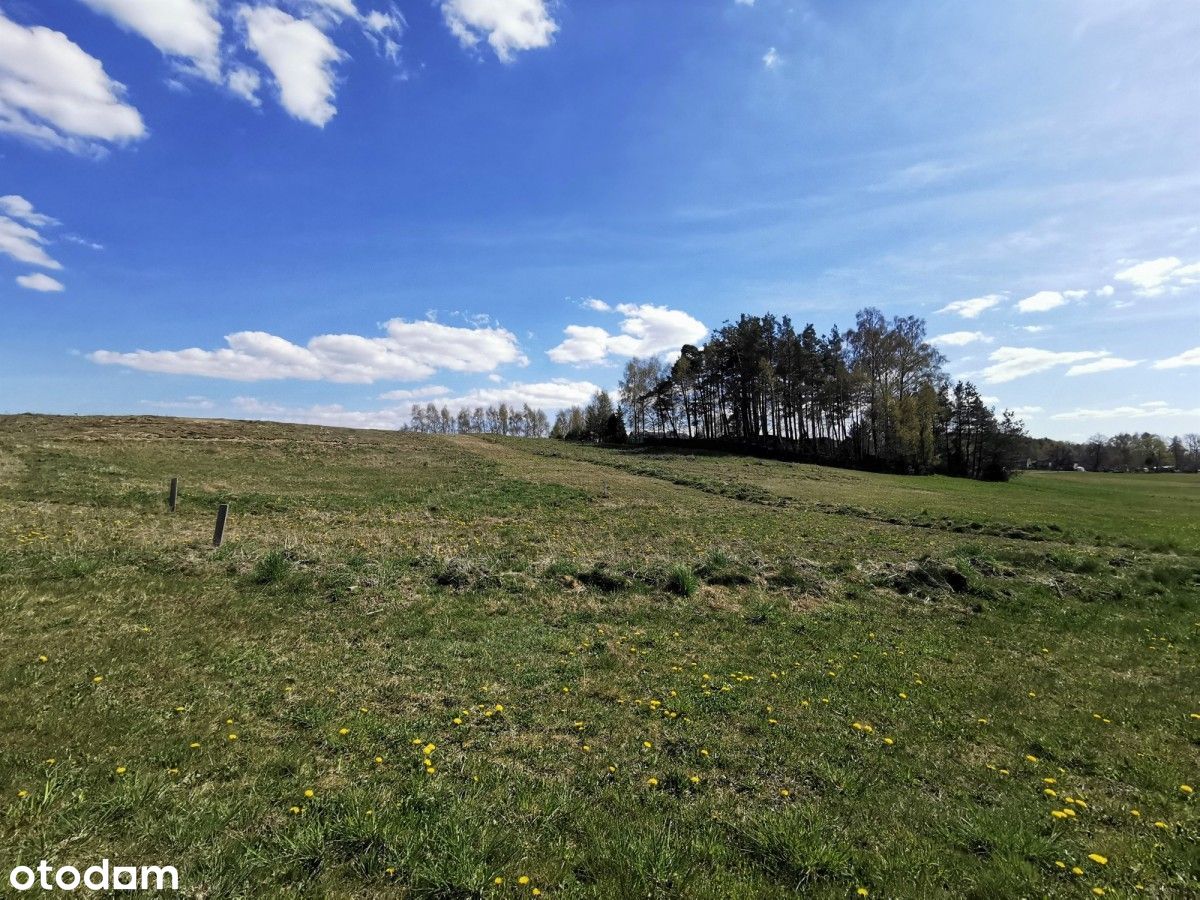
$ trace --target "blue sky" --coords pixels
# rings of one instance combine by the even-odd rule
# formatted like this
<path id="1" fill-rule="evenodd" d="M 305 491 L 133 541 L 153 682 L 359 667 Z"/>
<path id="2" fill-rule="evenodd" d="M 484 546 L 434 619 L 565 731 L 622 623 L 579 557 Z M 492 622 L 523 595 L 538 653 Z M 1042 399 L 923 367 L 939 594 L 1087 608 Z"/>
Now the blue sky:
<path id="1" fill-rule="evenodd" d="M 742 312 L 786 314 L 825 330 L 867 305 L 926 318 L 955 375 L 972 378 L 997 405 L 1017 408 L 1034 433 L 1076 438 L 1113 430 L 1200 431 L 1200 21 L 1193 2 L 811 2 L 754 0 L 0 0 L 0 410 L 258 417 L 394 428 L 413 402 L 530 402 L 550 410 L 614 385 L 628 356 L 667 352 Z"/>

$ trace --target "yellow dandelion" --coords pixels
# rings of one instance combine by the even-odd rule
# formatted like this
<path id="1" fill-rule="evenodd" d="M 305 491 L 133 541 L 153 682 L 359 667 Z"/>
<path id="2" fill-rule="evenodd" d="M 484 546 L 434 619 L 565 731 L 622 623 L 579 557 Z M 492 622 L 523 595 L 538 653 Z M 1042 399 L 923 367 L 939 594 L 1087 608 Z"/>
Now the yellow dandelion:
<path id="1" fill-rule="evenodd" d="M 493 879 L 493 883 L 496 885 L 503 885 L 504 881 L 503 877 L 498 876 Z"/>
<path id="2" fill-rule="evenodd" d="M 894 745 L 894 740 L 890 737 L 886 737 L 882 739 L 884 744 L 890 746 Z"/>
<path id="3" fill-rule="evenodd" d="M 1025 760 L 1030 763 L 1035 763 L 1039 762 L 1038 757 L 1030 754 L 1025 756 Z"/>
<path id="4" fill-rule="evenodd" d="M 199 742 L 192 742 L 188 745 L 190 749 L 197 749 L 201 746 Z"/>
<path id="5" fill-rule="evenodd" d="M 1099 865 L 1107 865 L 1108 859 L 1104 856 L 1097 853 L 1090 853 L 1087 858 Z"/>
<path id="6" fill-rule="evenodd" d="M 869 890 L 865 887 L 861 886 L 856 889 L 856 895 L 858 896 L 865 897 L 869 896 Z"/>
<path id="7" fill-rule="evenodd" d="M 374 757 L 374 762 L 378 765 L 383 763 L 384 762 L 383 757 L 379 756 Z"/>
<path id="8" fill-rule="evenodd" d="M 1083 869 L 1077 866 L 1071 867 L 1071 873 L 1076 876 L 1080 876 L 1084 874 Z"/>
<path id="9" fill-rule="evenodd" d="M 119 766 L 115 768 L 116 775 L 121 775 L 125 774 L 127 770 L 125 766 Z"/>
<path id="10" fill-rule="evenodd" d="M 338 734 L 344 736 L 349 734 L 349 728 L 344 727 L 339 729 Z"/>
<path id="11" fill-rule="evenodd" d="M 656 787 L 659 783 L 657 779 L 652 777 L 646 779 L 646 784 L 652 787 Z"/>
<path id="12" fill-rule="evenodd" d="M 1094 895 L 1099 896 L 1103 896 L 1106 892 L 1104 888 L 1099 886 L 1094 886 L 1091 890 Z"/>
<path id="13" fill-rule="evenodd" d="M 1182 784 L 1180 787 L 1180 791 L 1186 794 L 1193 794 L 1193 789 L 1190 785 L 1186 784 Z"/>
<path id="14" fill-rule="evenodd" d="M 315 792 L 311 789 L 305 789 L 304 794 L 305 798 L 311 799 L 315 796 Z"/>
<path id="15" fill-rule="evenodd" d="M 301 811 L 301 807 L 294 805 L 290 807 L 290 813 L 294 815 L 298 815 Z"/>
<path id="16" fill-rule="evenodd" d="M 1166 822 L 1161 821 L 1155 821 L 1154 826 L 1162 829 L 1166 829 L 1168 827 Z"/>
<path id="17" fill-rule="evenodd" d="M 102 682 L 105 676 L 99 675 L 92 677 L 92 682 L 97 684 Z"/>
<path id="18" fill-rule="evenodd" d="M 48 656 L 44 655 L 39 655 L 38 660 L 40 663 L 44 663 L 48 662 Z"/>
<path id="19" fill-rule="evenodd" d="M 523 875 L 518 878 L 518 884 L 522 885 L 526 885 L 530 883 L 530 879 L 527 875 Z"/>
<path id="20" fill-rule="evenodd" d="M 18 799 L 25 799 L 28 795 L 28 791 L 23 789 L 17 792 Z"/>
<path id="21" fill-rule="evenodd" d="M 235 733 L 229 733 L 228 736 L 228 740 L 230 741 L 234 741 L 238 740 L 238 735 Z"/>

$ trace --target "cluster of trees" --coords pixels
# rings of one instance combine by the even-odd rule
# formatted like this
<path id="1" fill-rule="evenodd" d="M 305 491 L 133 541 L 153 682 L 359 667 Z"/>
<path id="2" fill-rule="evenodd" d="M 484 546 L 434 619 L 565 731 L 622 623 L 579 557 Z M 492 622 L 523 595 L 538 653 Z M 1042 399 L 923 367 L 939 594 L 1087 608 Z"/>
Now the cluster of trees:
<path id="1" fill-rule="evenodd" d="M 422 407 L 418 404 L 412 405 L 408 430 L 421 433 L 440 434 L 494 434 L 525 437 L 546 437 L 549 433 L 549 421 L 545 412 L 525 404 L 520 410 L 505 403 L 485 408 L 479 405 L 473 409 L 462 408 L 454 415 L 444 404 L 440 410 L 431 402 Z"/>
<path id="2" fill-rule="evenodd" d="M 585 407 L 574 406 L 569 409 L 559 411 L 550 432 L 550 437 L 565 440 L 589 440 L 607 443 L 626 443 L 627 433 L 622 412 L 614 404 L 608 392 L 601 390 L 596 393 Z"/>
<path id="3" fill-rule="evenodd" d="M 715 331 L 703 349 L 686 344 L 669 367 L 655 359 L 633 359 L 627 365 L 620 386 L 620 403 L 630 434 L 641 437 L 716 441 L 770 447 L 820 461 L 916 473 L 939 471 L 976 478 L 1004 478 L 1024 460 L 1027 439 L 1022 423 L 1007 413 L 998 418 L 969 383 L 950 384 L 942 368 L 945 359 L 925 338 L 925 322 L 915 316 L 886 319 L 877 309 L 860 310 L 853 329 L 819 334 L 811 323 L 797 331 L 788 317 L 745 315 Z M 552 436 L 601 439 L 600 395 L 586 410 L 570 411 L 564 427 L 552 429 Z"/>
<path id="4" fill-rule="evenodd" d="M 1144 433 L 1123 433 L 1111 436 L 1096 433 L 1083 443 L 1043 439 L 1032 442 L 1030 455 L 1036 466 L 1048 468 L 1070 470 L 1077 464 L 1091 471 L 1126 471 L 1146 469 L 1155 470 L 1170 468 L 1180 471 L 1200 472 L 1200 434 L 1191 433 L 1166 439 L 1156 434 Z"/>

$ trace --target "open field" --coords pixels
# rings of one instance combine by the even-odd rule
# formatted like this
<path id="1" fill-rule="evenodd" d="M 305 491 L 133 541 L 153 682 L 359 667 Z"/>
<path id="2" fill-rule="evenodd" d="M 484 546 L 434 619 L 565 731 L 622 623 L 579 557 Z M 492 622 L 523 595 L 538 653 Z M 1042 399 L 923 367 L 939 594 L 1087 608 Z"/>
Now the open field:
<path id="1" fill-rule="evenodd" d="M 1182 897 L 1200 894 L 1200 799 L 1183 786 L 1200 786 L 1200 477 L 1034 473 L 1009 484 L 885 476 L 740 458 L 621 452 L 530 440 L 417 436 L 264 423 L 0 417 L 0 875 L 18 864 L 154 863 L 179 867 L 183 894 L 465 897 L 788 896 L 973 896 Z M 219 501 L 233 506 L 226 545 L 209 547 Z M 164 509 L 169 476 L 181 477 L 180 511 Z"/>

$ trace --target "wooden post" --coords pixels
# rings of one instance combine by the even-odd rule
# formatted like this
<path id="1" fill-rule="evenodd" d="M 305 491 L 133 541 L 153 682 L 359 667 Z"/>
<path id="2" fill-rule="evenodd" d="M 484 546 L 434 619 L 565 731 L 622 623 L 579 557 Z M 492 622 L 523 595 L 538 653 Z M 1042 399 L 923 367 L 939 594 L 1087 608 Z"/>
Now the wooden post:
<path id="1" fill-rule="evenodd" d="M 169 510 L 173 513 L 176 511 L 178 495 L 178 477 L 172 477 L 170 481 L 169 498 Z"/>
<path id="2" fill-rule="evenodd" d="M 213 539 L 213 546 L 217 548 L 221 546 L 229 508 L 227 504 L 221 503 L 218 509 L 215 529 Z"/>

